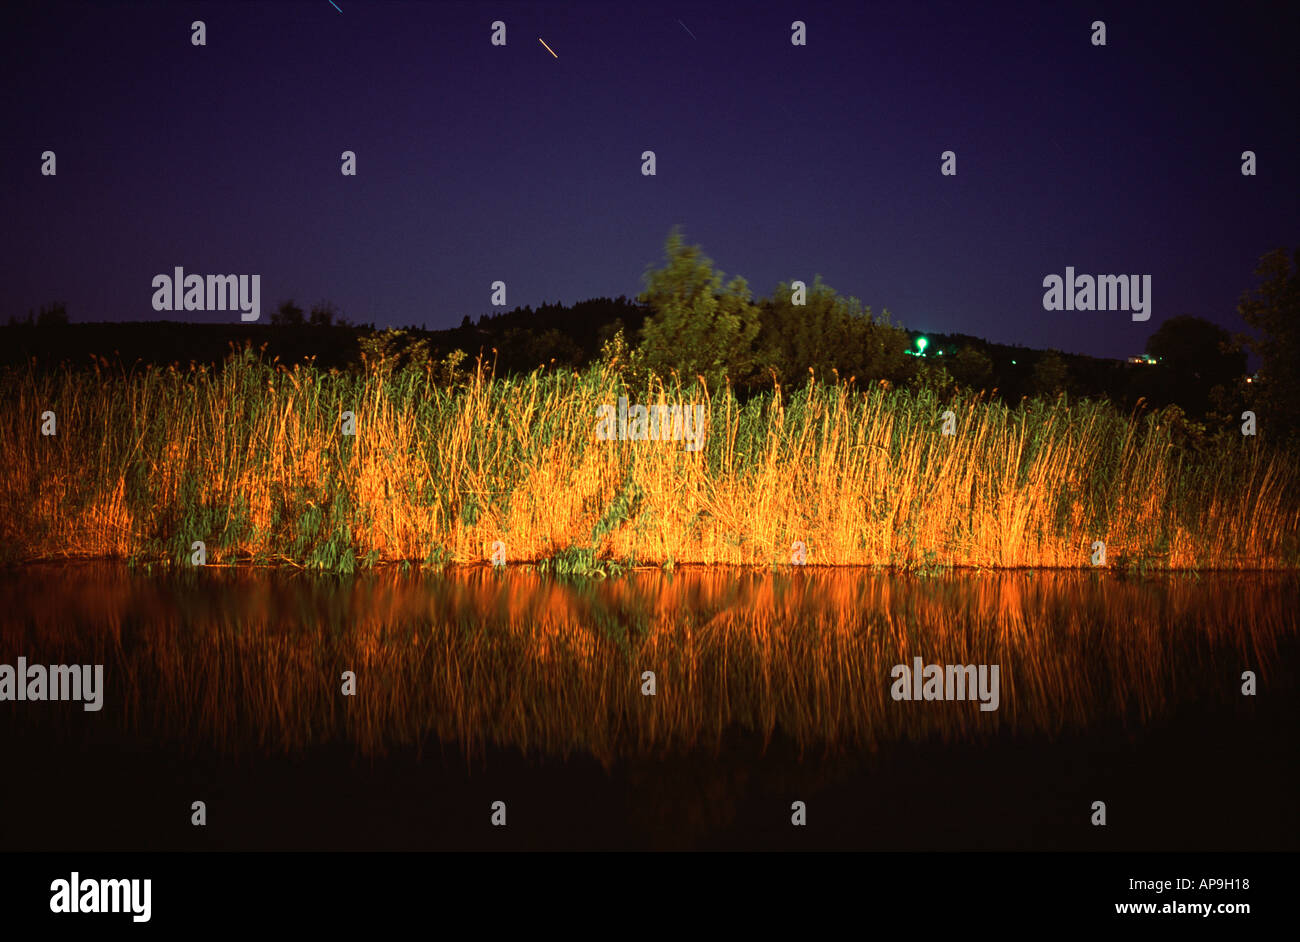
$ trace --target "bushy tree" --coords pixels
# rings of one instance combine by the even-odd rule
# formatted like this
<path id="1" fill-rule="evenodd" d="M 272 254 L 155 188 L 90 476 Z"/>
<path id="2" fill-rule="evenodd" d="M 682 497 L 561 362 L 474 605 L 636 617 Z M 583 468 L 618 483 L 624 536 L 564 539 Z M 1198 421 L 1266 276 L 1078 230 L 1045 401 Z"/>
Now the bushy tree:
<path id="1" fill-rule="evenodd" d="M 685 380 L 700 374 L 713 386 L 720 384 L 724 376 L 734 380 L 747 376 L 753 368 L 753 346 L 759 331 L 759 315 L 745 279 L 736 276 L 723 287 L 723 273 L 716 271 L 698 246 L 685 245 L 679 230 L 673 229 L 665 244 L 665 267 L 646 273 L 646 288 L 638 299 L 649 305 L 651 312 L 642 326 L 641 352 L 647 367 L 661 373 L 677 370 Z"/>
<path id="2" fill-rule="evenodd" d="M 48 305 L 42 305 L 38 313 L 29 309 L 26 319 L 21 321 L 11 314 L 8 320 L 8 326 L 38 326 L 43 327 L 68 325 L 69 321 L 65 302 L 55 302 Z"/>
<path id="3" fill-rule="evenodd" d="M 1069 390 L 1069 369 L 1062 355 L 1056 350 L 1049 350 L 1037 359 L 1033 369 L 1030 387 L 1033 394 L 1041 396 L 1054 397 Z"/>
<path id="4" fill-rule="evenodd" d="M 373 331 L 361 334 L 356 338 L 361 359 L 367 370 L 386 376 L 401 368 L 426 371 L 432 368 L 433 361 L 428 338 L 419 337 L 406 329 L 389 328 L 382 331 Z"/>
<path id="5" fill-rule="evenodd" d="M 764 374 L 771 372 L 784 382 L 799 382 L 809 377 L 809 370 L 820 380 L 833 381 L 833 370 L 846 379 L 852 376 L 863 382 L 885 378 L 896 381 L 905 371 L 903 361 L 907 341 L 904 333 L 886 322 L 873 319 L 871 311 L 856 298 L 841 296 L 818 277 L 807 288 L 803 304 L 795 304 L 791 285 L 784 282 L 778 285 L 772 297 L 760 302 L 760 327 L 758 365 Z"/>
<path id="6" fill-rule="evenodd" d="M 66 306 L 64 302 L 56 302 L 47 306 L 42 306 L 36 321 L 37 326 L 66 326 L 69 322 Z"/>
<path id="7" fill-rule="evenodd" d="M 508 368 L 524 372 L 553 361 L 558 365 L 572 367 L 579 365 L 583 359 L 583 351 L 575 340 L 557 329 L 537 330 L 518 328 L 507 328 L 499 341 L 499 349 L 501 360 Z"/>
<path id="8" fill-rule="evenodd" d="M 993 363 L 991 358 L 983 351 L 973 346 L 963 346 L 952 358 L 945 358 L 945 364 L 956 383 L 966 390 L 982 390 L 990 387 L 993 377 Z"/>
<path id="9" fill-rule="evenodd" d="M 304 311 L 291 299 L 281 302 L 271 316 L 271 325 L 300 326 L 304 325 Z"/>
<path id="10" fill-rule="evenodd" d="M 644 358 L 639 348 L 633 347 L 627 341 L 621 325 L 611 336 L 603 340 L 599 357 L 599 361 L 603 368 L 618 373 L 631 388 L 642 388 L 646 380 Z"/>
<path id="11" fill-rule="evenodd" d="M 1172 385 L 1170 397 L 1191 416 L 1202 417 L 1225 392 L 1234 388 L 1246 370 L 1246 356 L 1227 330 L 1209 321 L 1194 316 L 1178 316 L 1166 321 L 1147 341 L 1146 353 L 1156 357 Z"/>
<path id="12" fill-rule="evenodd" d="M 1263 280 L 1257 290 L 1245 292 L 1239 304 L 1238 311 L 1247 324 L 1261 333 L 1250 340 L 1250 344 L 1261 360 L 1260 381 L 1252 386 L 1262 426 L 1276 430 L 1281 435 L 1300 434 L 1300 374 L 1297 369 L 1300 358 L 1300 249 L 1296 249 L 1291 259 L 1285 249 L 1276 249 L 1262 257 L 1254 273 Z"/>
<path id="13" fill-rule="evenodd" d="M 310 325 L 328 327 L 334 325 L 339 315 L 337 308 L 331 303 L 326 301 L 321 301 L 312 306 L 308 321 Z"/>
<path id="14" fill-rule="evenodd" d="M 942 399 L 949 397 L 955 390 L 956 383 L 940 358 L 916 358 L 916 363 L 908 380 L 908 385 L 911 389 L 932 394 Z"/>

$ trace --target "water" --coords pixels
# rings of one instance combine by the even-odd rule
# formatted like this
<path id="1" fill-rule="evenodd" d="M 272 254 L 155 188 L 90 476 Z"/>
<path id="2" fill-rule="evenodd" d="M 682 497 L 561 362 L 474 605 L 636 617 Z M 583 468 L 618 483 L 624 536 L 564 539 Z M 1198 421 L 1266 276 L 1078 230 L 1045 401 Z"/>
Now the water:
<path id="1" fill-rule="evenodd" d="M 0 575 L 0 664 L 105 664 L 104 707 L 93 713 L 74 703 L 0 701 L 3 807 L 20 809 L 0 835 L 2 849 L 325 848 L 698 848 L 833 847 L 863 849 L 1298 849 L 1297 698 L 1291 674 L 1299 633 L 1297 576 L 1221 574 L 1124 580 L 1104 573 L 963 573 L 927 578 L 842 570 L 775 573 L 703 569 L 568 582 L 513 570 L 468 569 L 435 576 L 385 572 L 345 579 L 260 570 L 217 569 L 162 576 L 101 563 L 26 567 Z M 894 700 L 891 670 L 918 657 L 927 665 L 998 665 L 997 709 L 981 711 L 979 700 Z M 508 827 L 490 828 L 490 804 L 506 801 Z M 1088 824 L 1095 800 L 1107 802 L 1108 827 Z M 207 802 L 209 824 L 189 826 L 194 800 Z M 807 827 L 790 826 L 793 801 L 807 803 Z M 1243 670 L 1258 677 L 1258 696 L 1241 695 Z M 342 695 L 345 671 L 356 674 L 356 697 Z"/>

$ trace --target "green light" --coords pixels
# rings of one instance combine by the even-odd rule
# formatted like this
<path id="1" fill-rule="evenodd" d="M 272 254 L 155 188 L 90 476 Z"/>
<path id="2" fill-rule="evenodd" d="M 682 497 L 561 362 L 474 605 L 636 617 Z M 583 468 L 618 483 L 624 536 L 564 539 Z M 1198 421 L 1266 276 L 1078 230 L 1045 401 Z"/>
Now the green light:
<path id="1" fill-rule="evenodd" d="M 924 351 L 928 344 L 928 338 L 921 336 L 916 339 L 916 346 L 920 355 L 924 355 Z"/>

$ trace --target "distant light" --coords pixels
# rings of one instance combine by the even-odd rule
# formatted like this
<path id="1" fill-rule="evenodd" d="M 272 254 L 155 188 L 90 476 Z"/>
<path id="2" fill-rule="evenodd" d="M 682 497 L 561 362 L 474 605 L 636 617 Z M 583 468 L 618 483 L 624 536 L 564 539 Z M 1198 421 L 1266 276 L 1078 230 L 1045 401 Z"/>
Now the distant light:
<path id="1" fill-rule="evenodd" d="M 1017 361 L 1013 359 L 1011 362 L 1012 365 L 1016 365 L 1017 363 Z"/>
<path id="2" fill-rule="evenodd" d="M 924 351 L 928 345 L 928 339 L 924 336 L 919 336 L 916 341 L 916 346 L 920 355 L 924 355 Z"/>

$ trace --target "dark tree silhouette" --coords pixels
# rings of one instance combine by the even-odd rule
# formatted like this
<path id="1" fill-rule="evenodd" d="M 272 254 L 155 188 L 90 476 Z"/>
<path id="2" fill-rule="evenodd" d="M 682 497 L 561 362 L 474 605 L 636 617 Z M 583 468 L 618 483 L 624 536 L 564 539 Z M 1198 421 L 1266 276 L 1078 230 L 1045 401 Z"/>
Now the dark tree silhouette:
<path id="1" fill-rule="evenodd" d="M 1261 413 L 1259 419 L 1263 430 L 1273 430 L 1280 436 L 1300 435 L 1300 374 L 1296 371 L 1300 358 L 1300 248 L 1289 258 L 1286 250 L 1279 248 L 1263 256 L 1254 273 L 1264 281 L 1255 291 L 1246 292 L 1239 303 L 1238 311 L 1247 324 L 1261 333 L 1249 343 L 1261 359 L 1260 382 L 1253 385 L 1253 399 Z"/>
<path id="2" fill-rule="evenodd" d="M 1246 355 L 1227 330 L 1202 318 L 1184 315 L 1167 320 L 1149 339 L 1146 346 L 1146 353 L 1157 358 L 1171 385 L 1169 395 L 1189 416 L 1202 417 L 1210 408 L 1213 400 L 1236 386 L 1246 371 Z"/>

